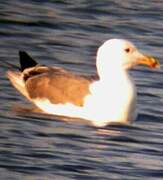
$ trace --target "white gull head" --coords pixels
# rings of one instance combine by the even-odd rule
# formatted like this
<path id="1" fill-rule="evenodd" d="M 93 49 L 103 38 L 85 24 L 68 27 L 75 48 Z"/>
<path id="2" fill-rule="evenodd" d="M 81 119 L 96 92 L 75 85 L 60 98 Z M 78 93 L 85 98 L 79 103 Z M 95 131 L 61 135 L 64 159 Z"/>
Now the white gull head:
<path id="1" fill-rule="evenodd" d="M 157 62 L 151 57 L 144 55 L 138 51 L 134 44 L 126 40 L 120 39 L 110 39 L 103 43 L 99 48 L 97 54 L 97 61 L 96 63 L 97 69 L 100 79 L 107 79 L 107 76 L 112 74 L 113 75 L 112 73 L 115 73 L 113 74 L 123 71 L 125 71 L 138 64 L 143 64 L 151 67 L 155 67 L 156 64 L 152 64 Z"/>

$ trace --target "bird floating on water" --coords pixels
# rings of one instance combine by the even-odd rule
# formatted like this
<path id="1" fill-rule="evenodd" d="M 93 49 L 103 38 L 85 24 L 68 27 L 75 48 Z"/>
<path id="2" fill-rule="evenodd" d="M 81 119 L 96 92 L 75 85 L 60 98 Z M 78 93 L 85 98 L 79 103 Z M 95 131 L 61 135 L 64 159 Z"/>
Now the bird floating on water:
<path id="1" fill-rule="evenodd" d="M 50 114 L 86 119 L 96 126 L 104 126 L 112 122 L 125 123 L 130 123 L 134 121 L 137 115 L 136 106 L 136 98 L 137 94 L 134 82 L 127 71 L 136 65 L 141 64 L 146 65 L 152 68 L 157 68 L 160 66 L 158 61 L 153 57 L 144 55 L 138 51 L 136 47 L 129 41 L 121 39 L 110 39 L 103 43 L 99 48 L 97 52 L 96 62 L 97 70 L 97 77 L 83 75 L 79 75 L 58 67 L 50 67 L 39 64 L 24 51 L 19 51 L 20 61 L 20 71 L 16 71 L 8 70 L 7 75 L 13 86 L 29 100 L 44 112 Z"/>

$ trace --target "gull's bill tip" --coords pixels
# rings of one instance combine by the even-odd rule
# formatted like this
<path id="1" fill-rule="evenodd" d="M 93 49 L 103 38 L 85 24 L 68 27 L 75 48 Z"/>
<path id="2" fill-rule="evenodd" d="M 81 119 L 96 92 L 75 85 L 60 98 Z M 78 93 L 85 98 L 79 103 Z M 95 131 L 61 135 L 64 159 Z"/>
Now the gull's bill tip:
<path id="1" fill-rule="evenodd" d="M 160 64 L 158 59 L 155 57 L 150 56 L 146 55 L 143 55 L 145 56 L 141 56 L 143 57 L 138 60 L 138 64 L 146 65 L 147 66 L 151 68 L 160 68 Z"/>

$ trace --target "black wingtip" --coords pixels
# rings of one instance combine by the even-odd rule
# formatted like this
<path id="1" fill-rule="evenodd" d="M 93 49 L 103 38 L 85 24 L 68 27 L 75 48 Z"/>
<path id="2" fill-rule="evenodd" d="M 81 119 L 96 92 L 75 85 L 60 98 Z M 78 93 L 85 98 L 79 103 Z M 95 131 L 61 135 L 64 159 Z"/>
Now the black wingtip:
<path id="1" fill-rule="evenodd" d="M 19 51 L 19 55 L 20 65 L 21 66 L 20 69 L 21 71 L 25 71 L 23 70 L 30 67 L 33 67 L 37 65 L 38 63 L 24 51 Z"/>

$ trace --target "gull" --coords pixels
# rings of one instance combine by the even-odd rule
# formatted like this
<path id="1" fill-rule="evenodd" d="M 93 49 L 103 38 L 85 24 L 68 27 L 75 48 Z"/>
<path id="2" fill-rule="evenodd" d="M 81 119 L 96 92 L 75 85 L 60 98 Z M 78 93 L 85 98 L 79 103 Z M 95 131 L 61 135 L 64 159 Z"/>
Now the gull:
<path id="1" fill-rule="evenodd" d="M 40 109 L 45 113 L 89 120 L 93 125 L 102 127 L 112 123 L 121 123 L 130 124 L 136 119 L 137 115 L 136 103 L 137 95 L 134 81 L 127 71 L 137 65 L 145 65 L 151 68 L 159 68 L 160 66 L 158 60 L 150 56 L 145 55 L 140 52 L 132 42 L 122 39 L 111 39 L 104 42 L 98 49 L 96 59 L 97 77 L 82 75 L 69 71 L 63 68 L 47 66 L 38 64 L 37 62 L 24 51 L 19 51 L 20 61 L 20 66 L 19 71 L 8 70 L 7 75 L 13 86 L 31 102 L 35 104 Z"/>

